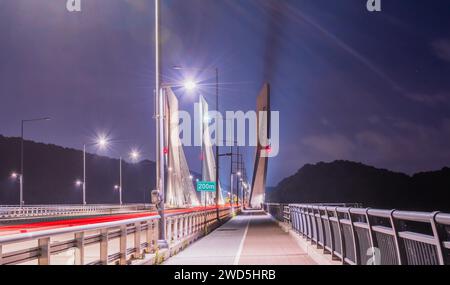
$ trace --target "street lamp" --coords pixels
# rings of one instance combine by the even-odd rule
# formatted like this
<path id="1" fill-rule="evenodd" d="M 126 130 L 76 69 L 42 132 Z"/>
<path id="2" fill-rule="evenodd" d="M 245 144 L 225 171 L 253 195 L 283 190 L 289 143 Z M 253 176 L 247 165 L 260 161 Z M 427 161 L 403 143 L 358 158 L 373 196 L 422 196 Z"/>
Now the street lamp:
<path id="1" fill-rule="evenodd" d="M 130 158 L 133 162 L 137 162 L 140 156 L 140 155 L 139 151 L 133 149 L 130 153 Z"/>
<path id="2" fill-rule="evenodd" d="M 97 146 L 101 149 L 103 149 L 107 148 L 109 142 L 106 136 L 102 135 L 101 135 L 97 138 L 96 142 L 88 144 L 83 144 L 83 181 L 76 181 L 81 183 L 76 183 L 78 187 L 82 185 L 83 189 L 82 194 L 83 205 L 87 205 L 86 198 L 86 150 L 88 146 Z"/>
<path id="3" fill-rule="evenodd" d="M 124 158 L 120 157 L 119 162 L 120 163 L 119 168 L 119 185 L 116 185 L 114 188 L 119 191 L 119 201 L 120 205 L 123 205 L 123 182 L 122 175 L 123 171 L 122 170 L 123 159 Z M 132 150 L 129 154 L 130 160 L 134 162 L 137 162 L 140 157 L 140 153 L 136 150 Z"/>
<path id="4" fill-rule="evenodd" d="M 197 83 L 194 81 L 190 79 L 189 79 L 185 81 L 183 85 L 186 90 L 188 91 L 192 91 L 196 89 L 197 87 Z"/>
<path id="5" fill-rule="evenodd" d="M 19 177 L 20 185 L 20 207 L 23 207 L 24 203 L 23 193 L 24 189 L 24 124 L 27 123 L 43 121 L 48 121 L 52 119 L 49 117 L 45 117 L 43 118 L 39 118 L 22 120 L 21 123 L 21 172 Z"/>

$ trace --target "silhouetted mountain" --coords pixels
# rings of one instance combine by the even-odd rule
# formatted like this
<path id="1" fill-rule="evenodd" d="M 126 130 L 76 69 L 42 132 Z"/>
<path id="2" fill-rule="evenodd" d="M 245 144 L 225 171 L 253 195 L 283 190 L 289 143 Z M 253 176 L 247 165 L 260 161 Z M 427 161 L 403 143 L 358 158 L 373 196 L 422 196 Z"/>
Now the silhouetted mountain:
<path id="1" fill-rule="evenodd" d="M 76 187 L 75 180 L 83 178 L 83 160 L 82 151 L 57 146 L 25 141 L 24 148 L 25 152 L 24 169 L 24 199 L 27 204 L 80 204 L 82 200 L 82 187 Z M 119 193 L 113 189 L 119 182 L 119 160 L 95 155 L 87 154 L 87 202 L 91 204 L 102 203 L 119 203 Z M 19 204 L 19 183 L 9 178 L 12 171 L 20 172 L 20 138 L 6 138 L 0 135 L 0 204 Z M 155 163 L 147 160 L 136 164 L 123 163 L 123 203 L 150 202 L 150 191 L 155 187 Z"/>
<path id="2" fill-rule="evenodd" d="M 413 176 L 376 168 L 359 163 L 344 161 L 336 161 L 331 163 L 319 163 L 315 165 L 306 165 L 294 175 L 283 180 L 274 190 L 267 193 L 267 200 L 272 202 L 293 203 L 318 203 L 355 202 L 362 203 L 365 207 L 412 210 L 436 211 L 434 210 L 450 211 L 450 168 L 445 168 L 440 171 L 420 173 Z"/>

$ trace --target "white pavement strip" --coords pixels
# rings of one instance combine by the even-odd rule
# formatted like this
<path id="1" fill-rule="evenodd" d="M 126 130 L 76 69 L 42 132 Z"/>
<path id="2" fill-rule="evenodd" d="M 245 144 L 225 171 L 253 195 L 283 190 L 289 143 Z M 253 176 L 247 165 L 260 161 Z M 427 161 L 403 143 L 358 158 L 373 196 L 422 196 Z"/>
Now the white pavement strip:
<path id="1" fill-rule="evenodd" d="M 250 219 L 248 219 L 246 227 L 241 241 L 239 246 L 238 250 L 234 259 L 233 265 L 238 265 L 240 260 L 240 259 L 243 249 L 246 238 L 250 223 Z"/>

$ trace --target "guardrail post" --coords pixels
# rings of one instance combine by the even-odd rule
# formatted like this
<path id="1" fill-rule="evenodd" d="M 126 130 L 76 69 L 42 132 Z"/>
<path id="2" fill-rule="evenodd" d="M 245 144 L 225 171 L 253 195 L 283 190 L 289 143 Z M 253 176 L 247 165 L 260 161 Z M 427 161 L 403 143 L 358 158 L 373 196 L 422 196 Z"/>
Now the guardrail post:
<path id="1" fill-rule="evenodd" d="M 139 222 L 137 223 L 135 223 L 135 228 L 134 243 L 135 251 L 134 258 L 137 259 L 142 259 L 143 255 L 141 244 L 141 236 L 142 230 L 141 223 Z"/>
<path id="2" fill-rule="evenodd" d="M 0 265 L 3 265 L 2 260 L 2 246 L 0 243 Z"/>
<path id="3" fill-rule="evenodd" d="M 322 219 L 321 211 L 320 206 L 316 206 L 318 207 L 316 208 L 318 217 L 316 217 L 316 220 L 318 220 L 318 224 L 317 231 L 318 232 L 317 237 L 318 240 L 317 247 L 319 250 L 321 246 L 323 250 L 324 246 L 325 248 L 325 238 L 326 240 L 325 233 L 325 228 L 324 223 Z M 320 234 L 318 233 L 322 233 L 322 241 L 321 242 L 320 240 Z M 323 245 L 320 245 L 320 241 L 322 244 Z"/>
<path id="4" fill-rule="evenodd" d="M 360 257 L 358 244 L 357 240 L 356 231 L 355 227 L 353 223 L 353 220 L 351 212 L 351 208 L 349 208 L 348 211 L 349 219 L 351 226 L 352 234 L 353 238 L 353 242 L 355 258 L 355 264 L 357 265 L 361 265 L 361 262 Z"/>
<path id="5" fill-rule="evenodd" d="M 312 239 L 316 244 L 316 248 L 319 248 L 319 225 L 317 221 L 315 210 L 314 206 L 311 206 L 311 213 L 312 223 L 316 226 L 312 228 L 316 229 L 315 230 L 315 238 L 313 233 L 312 235 Z"/>
<path id="6" fill-rule="evenodd" d="M 126 225 L 122 225 L 120 228 L 120 255 L 119 264 L 122 265 L 126 265 L 127 263 L 127 227 Z"/>
<path id="7" fill-rule="evenodd" d="M 184 237 L 185 237 L 189 234 L 188 232 L 189 228 L 189 224 L 188 223 L 189 217 L 187 216 L 185 216 L 183 220 L 184 222 Z"/>
<path id="8" fill-rule="evenodd" d="M 327 233 L 329 233 L 329 235 L 330 241 L 329 241 L 332 259 L 334 256 L 334 237 L 331 225 L 331 222 L 328 211 L 328 209 L 325 205 L 325 218 L 327 221 L 327 225 L 324 233 L 326 237 L 325 239 L 329 238 L 328 237 Z M 324 253 L 326 249 L 326 243 L 324 247 Z"/>
<path id="9" fill-rule="evenodd" d="M 153 247 L 153 234 L 154 222 L 152 221 L 147 221 L 146 239 L 147 245 L 146 249 L 146 253 L 150 253 L 152 251 Z"/>
<path id="10" fill-rule="evenodd" d="M 334 211 L 335 213 L 338 225 L 338 229 L 340 241 L 341 247 L 341 252 L 342 264 L 345 264 L 345 257 L 346 259 L 345 250 L 345 242 L 342 231 L 342 226 L 340 220 L 338 210 L 337 212 L 338 207 L 335 207 Z"/>
<path id="11" fill-rule="evenodd" d="M 176 242 L 179 238 L 179 231 L 178 220 L 176 219 L 174 220 L 173 233 L 173 237 L 175 238 L 173 238 Z"/>
<path id="12" fill-rule="evenodd" d="M 176 223 L 176 217 L 175 217 L 173 222 L 172 218 L 167 218 L 166 221 L 166 227 L 167 233 L 166 231 L 167 238 L 167 242 L 170 244 L 174 238 L 173 239 L 173 234 L 172 227 L 174 220 Z"/>
<path id="13" fill-rule="evenodd" d="M 76 243 L 75 256 L 75 265 L 84 265 L 85 252 L 84 241 L 84 232 L 80 232 L 82 233 L 76 233 L 75 236 Z"/>
<path id="14" fill-rule="evenodd" d="M 153 237 L 153 249 L 156 251 L 158 248 L 159 229 L 159 227 L 158 222 L 153 220 L 151 223 L 152 227 Z"/>
<path id="15" fill-rule="evenodd" d="M 201 215 L 197 213 L 196 216 L 197 225 L 196 228 L 196 232 L 202 231 L 201 230 L 201 225 L 202 217 Z"/>
<path id="16" fill-rule="evenodd" d="M 404 253 L 401 248 L 400 245 L 398 233 L 397 228 L 394 217 L 394 212 L 397 210 L 392 210 L 390 213 L 390 220 L 391 226 L 393 230 L 395 243 L 396 250 L 398 258 L 399 265 L 404 265 L 405 263 Z"/>
<path id="17" fill-rule="evenodd" d="M 108 250 L 108 239 L 109 241 L 108 233 L 108 229 L 103 229 L 101 230 L 100 251 L 100 261 L 102 265 L 108 265 L 108 255 L 109 257 Z"/>
<path id="18" fill-rule="evenodd" d="M 50 245 L 50 238 L 48 237 L 46 238 L 42 238 L 38 240 L 39 253 L 38 262 L 39 265 L 50 265 L 51 248 Z"/>
<path id="19" fill-rule="evenodd" d="M 431 224 L 434 237 L 436 242 L 437 252 L 438 257 L 439 265 L 445 265 L 442 242 L 441 238 L 441 234 L 437 226 L 436 220 L 436 216 L 440 213 L 438 212 L 434 212 L 431 220 Z M 1 251 L 0 253 L 1 255 Z M 0 263 L 1 265 L 1 261 Z"/>
<path id="20" fill-rule="evenodd" d="M 378 247 L 377 241 L 375 240 L 373 231 L 372 226 L 372 222 L 370 218 L 369 212 L 370 208 L 367 208 L 365 212 L 366 221 L 368 225 L 369 234 L 371 245 L 372 255 L 374 259 L 378 257 L 374 256 L 376 255 L 375 248 Z"/>
<path id="21" fill-rule="evenodd" d="M 190 213 L 187 217 L 187 235 L 188 237 L 191 233 L 191 217 Z"/>
<path id="22" fill-rule="evenodd" d="M 193 219 L 193 224 L 194 222 L 193 229 L 193 233 L 196 233 L 197 231 L 198 225 L 198 221 L 197 214 L 194 214 Z"/>
<path id="23" fill-rule="evenodd" d="M 181 215 L 180 217 L 176 217 L 176 221 L 179 225 L 177 226 L 179 226 L 178 230 L 179 234 L 178 233 L 179 239 L 182 239 L 183 237 L 183 233 L 184 227 L 183 222 L 183 218 Z"/>

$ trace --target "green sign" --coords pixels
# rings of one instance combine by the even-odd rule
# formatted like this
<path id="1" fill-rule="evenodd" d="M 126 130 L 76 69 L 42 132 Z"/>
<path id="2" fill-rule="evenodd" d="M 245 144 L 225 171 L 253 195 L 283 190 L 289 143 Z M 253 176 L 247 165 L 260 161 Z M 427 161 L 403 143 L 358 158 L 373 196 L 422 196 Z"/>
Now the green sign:
<path id="1" fill-rule="evenodd" d="M 197 191 L 200 192 L 216 192 L 216 182 L 212 182 L 200 181 L 198 182 L 197 183 Z"/>

